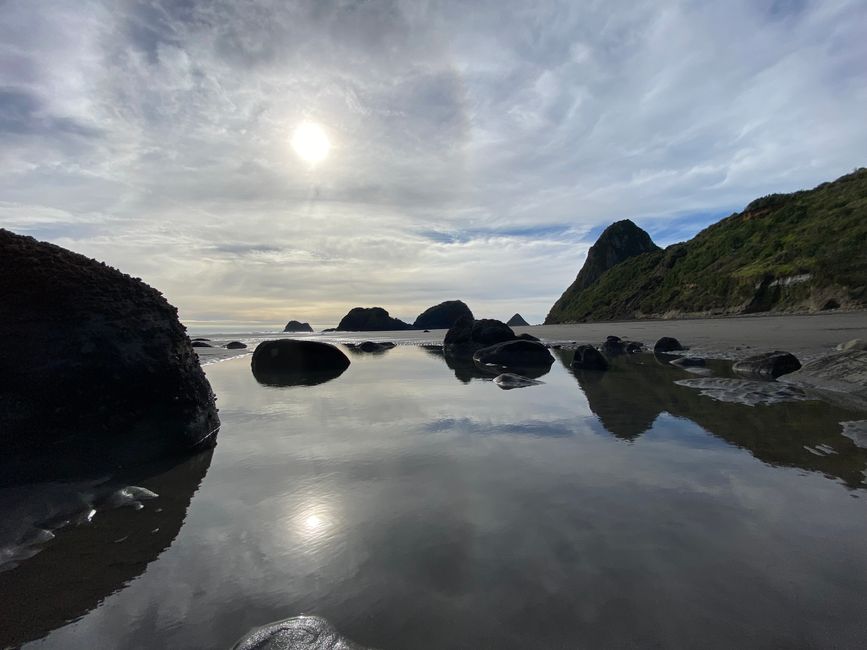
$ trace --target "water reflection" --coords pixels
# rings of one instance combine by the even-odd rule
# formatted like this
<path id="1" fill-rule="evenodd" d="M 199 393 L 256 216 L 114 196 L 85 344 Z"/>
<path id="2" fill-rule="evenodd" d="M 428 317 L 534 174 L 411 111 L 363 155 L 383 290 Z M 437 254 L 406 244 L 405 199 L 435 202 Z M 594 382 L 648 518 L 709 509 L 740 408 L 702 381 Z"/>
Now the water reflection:
<path id="1" fill-rule="evenodd" d="M 58 529 L 53 540 L 45 544 L 39 553 L 23 561 L 16 567 L 0 573 L 0 647 L 16 646 L 43 636 L 55 628 L 81 617 L 113 593 L 122 589 L 146 570 L 147 566 L 172 544 L 184 522 L 189 504 L 209 468 L 213 450 L 209 450 L 179 463 L 162 462 L 134 468 L 112 477 L 107 486 L 130 485 L 141 486 L 159 495 L 140 509 L 128 508 L 100 510 L 90 519 Z M 56 518 L 76 496 L 73 492 L 83 484 L 52 484 L 44 486 L 28 486 L 28 503 L 17 502 L 14 517 L 23 517 L 22 513 L 31 512 L 35 524 L 51 525 L 39 519 Z M 9 524 L 10 513 L 0 513 Z"/>
<path id="2" fill-rule="evenodd" d="M 551 366 L 489 366 L 475 362 L 472 357 L 472 353 L 461 352 L 457 353 L 441 346 L 422 346 L 423 350 L 429 354 L 443 359 L 447 366 L 453 371 L 456 378 L 465 385 L 474 379 L 492 380 L 503 372 L 511 372 L 532 379 L 537 379 L 549 373 Z"/>
<path id="3" fill-rule="evenodd" d="M 624 356 L 611 359 L 611 369 L 606 372 L 573 371 L 570 367 L 573 351 L 555 350 L 555 354 L 577 381 L 591 409 L 611 434 L 625 440 L 633 440 L 649 430 L 662 412 L 691 420 L 709 432 L 729 443 L 748 450 L 757 458 L 767 463 L 816 471 L 841 479 L 851 487 L 863 487 L 864 472 L 867 467 L 867 450 L 858 448 L 852 441 L 840 435 L 840 422 L 857 418 L 857 414 L 820 401 L 803 401 L 761 406 L 753 406 L 715 401 L 694 389 L 673 383 L 694 376 L 686 371 L 670 365 L 666 359 L 647 354 Z M 715 376 L 731 377 L 729 363 L 708 361 L 708 367 Z"/>
<path id="4" fill-rule="evenodd" d="M 257 382 L 263 386 L 278 387 L 305 386 L 315 386 L 332 380 L 342 375 L 346 368 L 324 370 L 315 372 L 309 371 L 285 370 L 264 370 L 252 365 L 252 372 Z"/>

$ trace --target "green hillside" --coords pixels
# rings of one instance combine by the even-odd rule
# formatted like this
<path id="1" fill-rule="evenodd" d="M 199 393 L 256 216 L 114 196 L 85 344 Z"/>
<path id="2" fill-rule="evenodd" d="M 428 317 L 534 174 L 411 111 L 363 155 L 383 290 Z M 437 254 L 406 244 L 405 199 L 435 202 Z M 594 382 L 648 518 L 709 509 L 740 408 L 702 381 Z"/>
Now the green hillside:
<path id="1" fill-rule="evenodd" d="M 545 324 L 686 315 L 706 315 L 867 306 L 867 169 L 862 168 L 835 181 L 792 194 L 772 194 L 751 202 L 742 213 L 733 214 L 699 233 L 689 241 L 632 257 L 612 267 L 586 289 L 570 287 L 551 309 Z"/>

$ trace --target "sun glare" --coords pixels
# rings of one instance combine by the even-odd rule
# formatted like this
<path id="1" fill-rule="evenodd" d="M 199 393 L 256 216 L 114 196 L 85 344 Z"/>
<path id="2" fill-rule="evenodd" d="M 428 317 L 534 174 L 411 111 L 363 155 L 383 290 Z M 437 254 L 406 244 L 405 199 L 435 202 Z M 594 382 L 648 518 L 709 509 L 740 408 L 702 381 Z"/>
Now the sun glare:
<path id="1" fill-rule="evenodd" d="M 330 143 L 326 133 L 322 126 L 314 122 L 305 122 L 296 127 L 291 138 L 291 144 L 294 150 L 299 157 L 306 162 L 313 164 L 319 163 L 327 157 L 330 149 Z"/>

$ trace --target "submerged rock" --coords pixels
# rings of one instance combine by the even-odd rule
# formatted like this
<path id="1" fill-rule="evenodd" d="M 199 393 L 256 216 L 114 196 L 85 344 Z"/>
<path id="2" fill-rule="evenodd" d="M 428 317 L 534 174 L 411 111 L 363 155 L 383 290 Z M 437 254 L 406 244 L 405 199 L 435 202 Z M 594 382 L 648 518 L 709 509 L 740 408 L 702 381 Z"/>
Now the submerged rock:
<path id="1" fill-rule="evenodd" d="M 254 376 L 262 384 L 278 386 L 307 385 L 316 385 L 335 378 L 350 366 L 350 359 L 337 347 L 323 342 L 294 339 L 281 339 L 261 342 L 252 355 L 251 365 Z"/>
<path id="2" fill-rule="evenodd" d="M 486 319 L 476 320 L 465 316 L 458 319 L 445 335 L 444 342 L 445 346 L 482 347 L 516 339 L 514 332 L 506 324 L 494 319 Z"/>
<path id="3" fill-rule="evenodd" d="M 200 340 L 196 340 L 191 343 L 192 347 L 197 348 L 195 347 L 204 348 L 210 348 L 214 346 L 208 342 Z"/>
<path id="4" fill-rule="evenodd" d="M 572 369 L 583 370 L 594 370 L 603 371 L 608 369 L 609 365 L 606 359 L 597 349 L 590 345 L 582 345 L 575 349 L 575 355 L 571 365 Z"/>
<path id="5" fill-rule="evenodd" d="M 705 378 L 695 379 L 676 380 L 675 384 L 699 390 L 701 394 L 718 401 L 741 404 L 750 406 L 765 405 L 794 401 L 804 401 L 810 399 L 803 391 L 798 388 L 775 382 L 757 381 L 729 378 Z"/>
<path id="6" fill-rule="evenodd" d="M 313 330 L 309 323 L 305 322 L 301 322 L 296 320 L 290 320 L 284 328 L 283 332 L 313 332 Z"/>
<path id="7" fill-rule="evenodd" d="M 416 329 L 447 329 L 453 326 L 458 319 L 465 316 L 473 319 L 473 315 L 469 307 L 463 302 L 459 300 L 450 300 L 431 307 L 426 310 L 415 319 L 413 326 Z"/>
<path id="8" fill-rule="evenodd" d="M 670 337 L 660 337 L 654 345 L 653 352 L 663 352 L 661 353 L 684 350 L 684 348 L 676 338 Z"/>
<path id="9" fill-rule="evenodd" d="M 156 289 L 111 267 L 68 250 L 0 229 L 0 339 L 16 343 L 5 346 L 0 357 L 0 484 L 39 479 L 132 464 L 212 446 L 219 423 L 213 394 L 175 309 Z"/>
<path id="10" fill-rule="evenodd" d="M 737 374 L 754 377 L 769 379 L 775 379 L 779 376 L 793 372 L 801 368 L 801 364 L 793 354 L 781 351 L 774 351 L 748 357 L 733 364 L 732 368 Z"/>
<path id="11" fill-rule="evenodd" d="M 298 616 L 273 623 L 254 629 L 237 643 L 232 650 L 373 650 L 357 644 L 343 637 L 324 618 L 313 616 Z"/>
<path id="12" fill-rule="evenodd" d="M 494 378 L 494 383 L 502 389 L 506 390 L 543 384 L 544 382 L 539 381 L 526 377 L 512 373 L 503 373 Z"/>
<path id="13" fill-rule="evenodd" d="M 394 348 L 396 345 L 392 342 L 381 342 L 365 341 L 355 346 L 355 349 L 364 352 L 372 353 L 381 352 Z"/>
<path id="14" fill-rule="evenodd" d="M 248 346 L 244 343 L 239 341 L 232 341 L 226 345 L 227 350 L 228 349 L 246 349 L 247 347 Z"/>
<path id="15" fill-rule="evenodd" d="M 473 356 L 473 360 L 477 363 L 487 365 L 495 365 L 510 368 L 522 368 L 543 367 L 550 368 L 554 361 L 553 357 L 546 347 L 538 342 L 518 339 L 504 342 L 480 349 Z"/>

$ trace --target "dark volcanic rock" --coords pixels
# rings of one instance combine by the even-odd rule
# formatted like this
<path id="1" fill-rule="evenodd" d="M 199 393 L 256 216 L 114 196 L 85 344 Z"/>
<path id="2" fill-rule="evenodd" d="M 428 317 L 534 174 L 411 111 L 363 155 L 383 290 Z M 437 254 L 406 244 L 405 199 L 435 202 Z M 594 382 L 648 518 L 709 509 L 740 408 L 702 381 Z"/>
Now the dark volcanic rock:
<path id="1" fill-rule="evenodd" d="M 487 365 L 495 365 L 510 368 L 518 368 L 549 367 L 554 363 L 554 358 L 545 346 L 538 342 L 524 340 L 507 341 L 483 348 L 475 352 L 472 359 L 477 363 Z"/>
<path id="2" fill-rule="evenodd" d="M 86 468 L 97 472 L 101 465 L 126 465 L 212 446 L 219 423 L 212 392 L 175 309 L 157 291 L 142 282 L 104 264 L 58 247 L 0 229 L 0 339 L 15 342 L 3 348 L 0 364 L 0 483 L 74 473 Z"/>
<path id="3" fill-rule="evenodd" d="M 516 313 L 505 323 L 511 327 L 525 326 L 529 326 L 529 324 L 520 314 Z"/>
<path id="4" fill-rule="evenodd" d="M 571 365 L 572 369 L 583 370 L 607 370 L 609 366 L 607 361 L 603 355 L 591 345 L 582 345 L 575 349 L 575 355 Z"/>
<path id="5" fill-rule="evenodd" d="M 787 352 L 779 351 L 775 351 L 748 357 L 732 365 L 733 371 L 741 375 L 763 378 L 774 379 L 782 375 L 794 372 L 801 368 L 801 364 L 795 356 Z"/>
<path id="6" fill-rule="evenodd" d="M 654 345 L 653 352 L 662 352 L 662 353 L 674 351 L 680 351 L 684 349 L 680 342 L 676 338 L 670 337 L 661 337 Z"/>
<path id="7" fill-rule="evenodd" d="M 444 338 L 444 345 L 449 346 L 483 347 L 502 342 L 516 339 L 514 332 L 506 325 L 500 321 L 493 319 L 474 320 L 468 317 L 462 317 L 449 329 Z"/>
<path id="8" fill-rule="evenodd" d="M 312 327 L 306 322 L 302 322 L 295 320 L 290 320 L 284 328 L 283 332 L 313 332 Z"/>
<path id="9" fill-rule="evenodd" d="M 205 341 L 201 340 L 196 340 L 191 343 L 192 347 L 209 348 L 213 347 L 211 344 Z"/>
<path id="10" fill-rule="evenodd" d="M 337 347 L 323 342 L 292 339 L 280 339 L 261 342 L 256 348 L 251 359 L 252 371 L 257 381 L 263 384 L 278 386 L 305 385 L 314 385 L 325 382 L 338 376 L 350 366 L 349 358 Z"/>
<path id="11" fill-rule="evenodd" d="M 226 345 L 227 350 L 228 349 L 246 349 L 247 347 L 248 346 L 244 343 L 239 341 L 232 341 Z"/>
<path id="12" fill-rule="evenodd" d="M 232 650 L 371 650 L 342 637 L 325 619 L 314 616 L 300 616 L 283 620 L 254 629 L 236 644 Z"/>
<path id="13" fill-rule="evenodd" d="M 522 333 L 522 334 L 516 336 L 517 339 L 531 341 L 539 342 L 541 340 L 540 339 L 534 336 L 527 333 Z"/>
<path id="14" fill-rule="evenodd" d="M 600 345 L 601 349 L 606 355 L 612 356 L 626 353 L 626 344 L 617 337 L 610 337 Z"/>
<path id="15" fill-rule="evenodd" d="M 443 302 L 437 305 L 430 307 L 417 317 L 413 325 L 414 329 L 447 329 L 453 326 L 458 319 L 465 316 L 473 319 L 473 314 L 467 305 L 463 302 L 459 300 L 452 300 Z"/>
<path id="16" fill-rule="evenodd" d="M 193 342 L 200 341 L 204 341 L 208 342 L 212 339 L 206 338 L 199 337 L 191 339 Z"/>
<path id="17" fill-rule="evenodd" d="M 411 329 L 410 325 L 398 319 L 392 318 L 385 309 L 378 307 L 367 308 L 361 307 L 355 307 L 348 312 L 337 326 L 336 331 L 393 331 Z"/>
<path id="18" fill-rule="evenodd" d="M 608 270 L 626 260 L 648 252 L 661 250 L 653 242 L 648 234 L 629 220 L 623 220 L 614 223 L 606 228 L 588 252 L 585 262 L 573 283 L 566 290 L 552 308 L 545 321 L 546 324 L 562 322 L 569 318 L 570 305 L 578 300 L 579 295 L 594 284 Z"/>
<path id="19" fill-rule="evenodd" d="M 366 341 L 354 347 L 359 351 L 371 353 L 382 352 L 394 348 L 395 344 L 392 342 L 380 342 Z"/>

